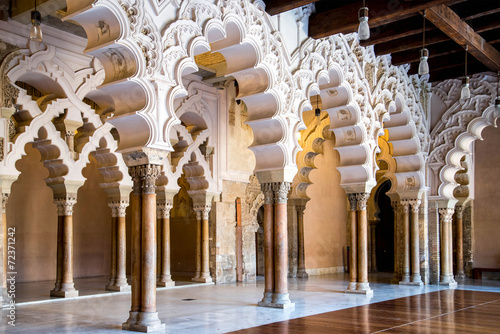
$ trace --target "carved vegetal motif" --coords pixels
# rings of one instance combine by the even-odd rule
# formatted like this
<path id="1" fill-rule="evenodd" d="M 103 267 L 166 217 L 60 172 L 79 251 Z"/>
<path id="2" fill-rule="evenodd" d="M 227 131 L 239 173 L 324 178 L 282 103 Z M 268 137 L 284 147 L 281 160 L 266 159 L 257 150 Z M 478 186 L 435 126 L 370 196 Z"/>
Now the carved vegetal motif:
<path id="1" fill-rule="evenodd" d="M 337 111 L 337 119 L 342 121 L 349 120 L 353 117 L 352 116 L 351 112 L 347 109 L 341 109 Z"/>

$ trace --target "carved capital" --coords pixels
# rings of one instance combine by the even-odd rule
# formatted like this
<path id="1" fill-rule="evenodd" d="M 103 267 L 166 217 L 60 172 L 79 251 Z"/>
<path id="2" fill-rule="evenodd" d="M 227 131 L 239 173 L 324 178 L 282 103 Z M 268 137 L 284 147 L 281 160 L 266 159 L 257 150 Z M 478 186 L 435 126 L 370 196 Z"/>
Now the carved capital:
<path id="1" fill-rule="evenodd" d="M 454 209 L 450 208 L 441 208 L 443 209 L 439 209 L 440 219 L 443 222 L 447 223 L 451 223 L 453 214 L 454 213 Z"/>
<path id="2" fill-rule="evenodd" d="M 408 201 L 410 206 L 413 213 L 418 213 L 419 211 L 419 207 L 421 203 L 421 200 L 417 199 L 412 199 Z"/>
<path id="3" fill-rule="evenodd" d="M 297 205 L 295 206 L 297 213 L 297 214 L 302 216 L 306 207 L 305 205 Z"/>
<path id="4" fill-rule="evenodd" d="M 274 193 L 272 187 L 272 183 L 264 183 L 262 184 L 261 185 L 261 189 L 264 194 L 264 203 L 267 204 L 273 204 L 274 202 Z"/>
<path id="5" fill-rule="evenodd" d="M 365 211 L 367 206 L 367 202 L 369 198 L 370 194 L 368 193 L 358 193 L 354 195 L 356 195 L 357 207 L 357 209 L 360 211 Z"/>
<path id="6" fill-rule="evenodd" d="M 70 197 L 66 197 L 64 198 L 59 198 L 54 200 L 55 205 L 56 204 L 58 211 L 58 216 L 72 216 L 73 214 L 73 206 L 77 203 L 76 198 Z"/>
<path id="7" fill-rule="evenodd" d="M 155 194 L 156 184 L 155 186 L 156 180 L 159 176 L 161 171 L 161 165 L 145 164 L 146 165 L 141 165 L 129 167 L 129 172 L 134 182 L 134 193 L 137 193 L 139 190 L 139 179 L 140 181 L 140 189 L 143 194 Z"/>
<path id="8" fill-rule="evenodd" d="M 126 208 L 128 207 L 129 203 L 128 201 L 111 201 L 113 202 L 109 202 L 108 205 L 111 208 L 112 212 L 112 217 L 125 217 L 126 215 Z"/>
<path id="9" fill-rule="evenodd" d="M 211 209 L 211 205 L 204 204 L 200 204 L 200 205 L 195 204 L 193 208 L 197 215 L 197 219 L 200 220 L 200 219 L 207 220 L 208 220 L 209 216 L 209 213 Z"/>
<path id="10" fill-rule="evenodd" d="M 5 213 L 6 211 L 6 206 L 9 199 L 10 194 L 4 193 L 2 195 L 2 213 Z"/>
<path id="11" fill-rule="evenodd" d="M 463 219 L 463 215 L 464 207 L 461 205 L 456 205 L 455 208 L 455 214 L 457 219 Z"/>
<path id="12" fill-rule="evenodd" d="M 405 199 L 401 200 L 399 206 L 401 210 L 401 212 L 405 213 L 405 214 L 409 213 L 409 208 L 410 204 L 409 201 L 410 200 Z"/>
<path id="13" fill-rule="evenodd" d="M 357 203 L 356 194 L 352 193 L 351 194 L 347 194 L 347 195 L 349 202 L 350 207 L 350 211 L 356 211 L 357 209 Z"/>
<path id="14" fill-rule="evenodd" d="M 162 202 L 164 203 L 158 203 L 157 206 L 158 218 L 167 219 L 171 218 L 170 217 L 170 210 L 172 209 L 173 205 L 172 203 L 168 203 Z"/>
<path id="15" fill-rule="evenodd" d="M 286 204 L 288 199 L 288 193 L 290 189 L 290 185 L 292 185 L 288 182 L 273 182 L 272 186 L 274 193 L 274 199 L 276 204 Z"/>
<path id="16" fill-rule="evenodd" d="M 395 213 L 397 213 L 399 209 L 399 205 L 398 201 L 391 201 L 391 205 Z"/>

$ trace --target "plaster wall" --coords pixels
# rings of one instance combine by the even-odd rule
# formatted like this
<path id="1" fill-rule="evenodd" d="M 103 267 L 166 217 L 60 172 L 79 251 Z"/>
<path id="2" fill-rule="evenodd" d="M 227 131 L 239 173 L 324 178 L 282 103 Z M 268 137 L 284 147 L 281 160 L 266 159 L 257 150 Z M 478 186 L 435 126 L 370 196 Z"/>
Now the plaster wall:
<path id="1" fill-rule="evenodd" d="M 346 233 L 347 211 L 345 191 L 340 187 L 340 175 L 336 169 L 339 163 L 338 153 L 333 150 L 333 141 L 324 141 L 323 154 L 316 157 L 315 164 L 319 168 L 311 172 L 312 185 L 308 187 L 307 192 L 311 200 L 307 203 L 304 215 L 304 231 L 305 265 L 308 272 L 315 273 L 343 271 L 346 248 Z"/>
<path id="2" fill-rule="evenodd" d="M 500 238 L 500 226 L 499 222 L 500 212 L 500 193 L 498 189 L 500 177 L 500 148 L 498 144 L 500 141 L 500 132 L 497 128 L 489 127 L 482 132 L 484 141 L 475 141 L 475 176 L 474 180 L 476 189 L 475 194 L 473 217 L 474 217 L 474 267 L 496 268 L 500 268 L 500 248 L 498 241 Z"/>
<path id="3" fill-rule="evenodd" d="M 28 144 L 26 150 L 26 155 L 16 163 L 16 167 L 21 173 L 17 181 L 13 183 L 10 198 L 7 204 L 7 226 L 16 228 L 16 265 L 18 274 L 17 281 L 22 282 L 48 280 L 54 280 L 56 273 L 57 217 L 57 209 L 54 203 L 52 190 L 45 183 L 44 178 L 48 176 L 48 172 L 40 161 L 40 154 Z M 107 196 L 99 185 L 100 175 L 95 164 L 91 162 L 84 170 L 84 175 L 88 179 L 78 192 L 78 203 L 74 206 L 73 219 L 74 265 L 74 278 L 109 275 L 110 265 L 111 211 L 107 205 Z"/>

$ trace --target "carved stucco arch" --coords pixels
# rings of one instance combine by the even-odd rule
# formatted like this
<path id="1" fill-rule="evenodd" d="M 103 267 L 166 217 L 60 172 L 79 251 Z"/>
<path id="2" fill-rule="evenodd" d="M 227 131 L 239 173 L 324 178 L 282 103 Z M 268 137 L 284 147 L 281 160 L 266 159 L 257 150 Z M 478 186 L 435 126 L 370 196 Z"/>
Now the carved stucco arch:
<path id="1" fill-rule="evenodd" d="M 465 155 L 471 154 L 472 143 L 478 139 L 482 140 L 481 133 L 488 126 L 496 126 L 496 120 L 494 113 L 493 97 L 496 91 L 495 77 L 488 74 L 481 74 L 471 77 L 471 98 L 463 104 L 458 99 L 461 83 L 458 79 L 448 80 L 438 84 L 433 91 L 445 102 L 448 107 L 438 123 L 434 128 L 431 134 L 433 139 L 428 164 L 430 171 L 431 196 L 439 199 L 455 201 L 454 190 L 458 185 L 455 180 L 456 171 L 462 170 L 461 161 Z"/>

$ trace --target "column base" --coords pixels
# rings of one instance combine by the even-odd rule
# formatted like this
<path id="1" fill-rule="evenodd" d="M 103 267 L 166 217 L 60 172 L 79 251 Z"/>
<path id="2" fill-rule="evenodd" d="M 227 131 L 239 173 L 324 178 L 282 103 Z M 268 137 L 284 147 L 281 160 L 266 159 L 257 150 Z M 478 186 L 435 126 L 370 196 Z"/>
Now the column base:
<path id="1" fill-rule="evenodd" d="M 456 281 L 452 281 L 454 282 L 440 282 L 439 285 L 446 286 L 447 286 L 451 289 L 457 288 L 457 284 L 458 285 Z"/>
<path id="2" fill-rule="evenodd" d="M 349 289 L 345 291 L 345 293 L 356 294 L 361 294 L 369 296 L 372 296 L 373 294 L 373 290 L 369 288 L 368 289 L 362 290 L 349 290 Z"/>
<path id="3" fill-rule="evenodd" d="M 164 331 L 166 327 L 164 322 L 163 324 L 158 317 L 158 312 L 134 312 L 130 311 L 130 315 L 128 321 L 122 324 L 122 329 L 126 330 L 149 333 L 150 332 Z"/>
<path id="4" fill-rule="evenodd" d="M 297 277 L 300 278 L 308 278 L 309 275 L 308 275 L 306 271 L 300 271 L 297 273 Z"/>
<path id="5" fill-rule="evenodd" d="M 292 303 L 289 299 L 287 300 L 280 299 L 275 301 L 267 302 L 262 301 L 258 302 L 258 306 L 263 307 L 273 308 L 284 309 L 294 308 L 296 303 Z M 281 295 L 286 295 L 288 299 L 288 294 L 278 294 Z"/>
<path id="6" fill-rule="evenodd" d="M 353 292 L 355 293 L 357 285 L 357 283 L 355 282 L 349 282 L 349 285 L 345 292 L 348 293 Z"/>
<path id="7" fill-rule="evenodd" d="M 456 275 L 456 278 L 459 279 L 465 279 L 466 277 L 464 272 L 462 270 L 460 273 L 459 271 Z"/>
<path id="8" fill-rule="evenodd" d="M 265 303 L 266 304 L 272 303 L 272 301 L 273 293 L 264 292 L 264 296 L 262 300 L 263 301 L 258 302 L 259 307 L 260 306 L 264 306 Z M 264 304 L 263 305 L 259 305 L 262 304 Z"/>
<path id="9" fill-rule="evenodd" d="M 196 278 L 197 277 L 193 278 L 192 277 L 192 281 L 196 282 L 207 283 L 212 283 L 212 278 L 210 277 L 200 277 Z"/>
<path id="10" fill-rule="evenodd" d="M 109 291 L 116 291 L 120 292 L 127 291 L 131 291 L 131 286 L 127 284 L 128 285 L 108 285 L 110 284 L 106 285 L 105 289 Z"/>
<path id="11" fill-rule="evenodd" d="M 410 276 L 408 275 L 403 275 L 401 278 L 401 279 L 399 283 L 400 284 L 405 283 L 409 283 L 410 281 Z"/>
<path id="12" fill-rule="evenodd" d="M 175 285 L 175 281 L 169 280 L 171 281 L 158 281 L 157 283 L 157 287 L 174 287 Z"/>
<path id="13" fill-rule="evenodd" d="M 67 298 L 76 297 L 79 295 L 79 291 L 75 289 L 71 290 L 51 290 L 50 292 L 50 296 L 52 297 Z"/>
<path id="14" fill-rule="evenodd" d="M 417 286 L 422 286 L 423 284 L 423 282 L 421 281 L 419 282 L 399 282 L 399 285 Z"/>

